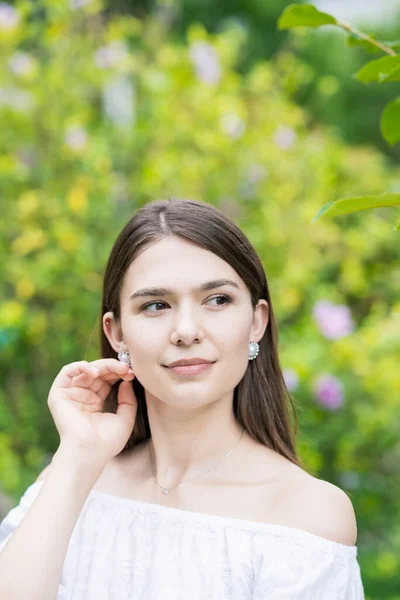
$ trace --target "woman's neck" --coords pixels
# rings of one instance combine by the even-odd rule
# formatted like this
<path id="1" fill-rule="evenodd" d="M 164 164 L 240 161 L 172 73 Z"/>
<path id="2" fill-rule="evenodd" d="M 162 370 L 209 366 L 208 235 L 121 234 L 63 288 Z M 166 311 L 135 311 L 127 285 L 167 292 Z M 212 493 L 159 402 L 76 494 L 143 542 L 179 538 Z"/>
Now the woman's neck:
<path id="1" fill-rule="evenodd" d="M 196 409 L 183 411 L 156 400 L 149 400 L 147 404 L 149 423 L 151 431 L 151 437 L 147 445 L 151 471 L 160 486 L 171 487 L 177 484 L 181 479 L 190 479 L 219 466 L 229 452 L 233 453 L 243 433 L 243 429 L 234 416 L 232 410 L 232 405 L 222 401 Z"/>

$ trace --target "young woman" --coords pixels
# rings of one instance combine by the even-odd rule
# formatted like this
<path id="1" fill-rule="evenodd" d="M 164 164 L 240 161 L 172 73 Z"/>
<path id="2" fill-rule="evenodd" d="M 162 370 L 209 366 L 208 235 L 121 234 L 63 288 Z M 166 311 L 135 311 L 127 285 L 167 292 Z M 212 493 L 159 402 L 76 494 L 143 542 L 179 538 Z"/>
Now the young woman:
<path id="1" fill-rule="evenodd" d="M 63 367 L 51 387 L 48 404 L 60 436 L 60 445 L 50 464 L 0 526 L 0 597 L 22 600 L 101 600 L 362 600 L 364 596 L 356 545 L 357 529 L 353 507 L 345 491 L 308 473 L 298 460 L 288 407 L 291 402 L 279 365 L 276 323 L 262 261 L 242 231 L 218 209 L 205 203 L 187 200 L 154 201 L 137 210 L 115 241 L 105 272 L 102 303 L 101 358 L 92 362 L 78 361 Z"/>

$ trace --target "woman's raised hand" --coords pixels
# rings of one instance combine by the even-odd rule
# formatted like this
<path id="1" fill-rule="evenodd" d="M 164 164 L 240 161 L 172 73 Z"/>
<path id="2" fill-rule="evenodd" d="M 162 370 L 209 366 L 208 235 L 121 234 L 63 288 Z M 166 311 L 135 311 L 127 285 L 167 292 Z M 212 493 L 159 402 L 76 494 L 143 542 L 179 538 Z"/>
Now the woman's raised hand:
<path id="1" fill-rule="evenodd" d="M 55 378 L 48 396 L 48 405 L 60 436 L 60 444 L 78 452 L 78 456 L 86 456 L 92 461 L 103 466 L 124 448 L 134 428 L 137 410 L 137 401 L 131 383 L 135 375 L 128 365 L 112 358 L 104 358 L 92 362 L 82 361 L 74 362 L 64 366 Z M 118 406 L 116 414 L 102 412 L 102 406 L 113 385 L 122 378 L 118 391 Z"/>

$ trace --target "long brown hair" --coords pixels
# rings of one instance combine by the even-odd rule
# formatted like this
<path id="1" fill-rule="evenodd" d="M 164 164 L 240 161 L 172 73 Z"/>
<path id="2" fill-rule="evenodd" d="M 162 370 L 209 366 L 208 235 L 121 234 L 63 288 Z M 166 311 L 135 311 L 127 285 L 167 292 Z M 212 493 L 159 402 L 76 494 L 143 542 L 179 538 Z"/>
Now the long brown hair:
<path id="1" fill-rule="evenodd" d="M 269 321 L 263 337 L 259 342 L 259 354 L 255 360 L 250 361 L 243 377 L 234 390 L 233 408 L 236 419 L 252 438 L 277 452 L 298 466 L 302 466 L 295 449 L 295 438 L 298 428 L 298 419 L 296 409 L 285 384 L 278 357 L 278 333 L 264 268 L 258 254 L 240 228 L 227 216 L 214 206 L 200 201 L 181 199 L 154 200 L 137 210 L 119 234 L 111 250 L 104 277 L 101 317 L 108 311 L 112 311 L 116 320 L 120 320 L 120 294 L 125 274 L 137 255 L 148 246 L 167 236 L 176 236 L 214 253 L 228 263 L 243 280 L 250 292 L 253 310 L 261 297 L 269 304 Z M 151 436 L 143 385 L 135 378 L 132 383 L 138 404 L 135 426 L 122 453 Z M 100 345 L 102 358 L 118 358 L 100 325 Z M 104 404 L 103 411 L 116 413 L 118 382 L 112 388 Z M 293 432 L 288 407 L 290 401 L 295 419 L 295 431 Z"/>

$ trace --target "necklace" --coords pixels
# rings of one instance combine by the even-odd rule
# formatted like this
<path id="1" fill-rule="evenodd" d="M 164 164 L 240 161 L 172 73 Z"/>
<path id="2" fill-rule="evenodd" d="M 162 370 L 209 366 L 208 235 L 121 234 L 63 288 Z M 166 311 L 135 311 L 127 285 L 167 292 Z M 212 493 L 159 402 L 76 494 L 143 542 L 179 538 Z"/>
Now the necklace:
<path id="1" fill-rule="evenodd" d="M 179 482 L 175 485 L 170 487 L 164 487 L 160 485 L 157 481 L 154 476 L 154 469 L 152 457 L 150 451 L 150 460 L 153 474 L 152 478 L 155 483 L 159 486 L 161 490 L 166 496 L 169 492 L 173 489 L 182 483 L 186 481 L 190 481 L 197 478 L 202 475 L 212 470 L 215 466 L 208 469 L 202 472 L 198 475 L 188 480 L 184 480 Z M 239 439 L 234 446 L 229 452 L 224 455 L 219 464 L 221 464 L 226 457 L 230 455 L 239 443 L 242 438 L 244 432 L 244 428 L 243 428 Z"/>

